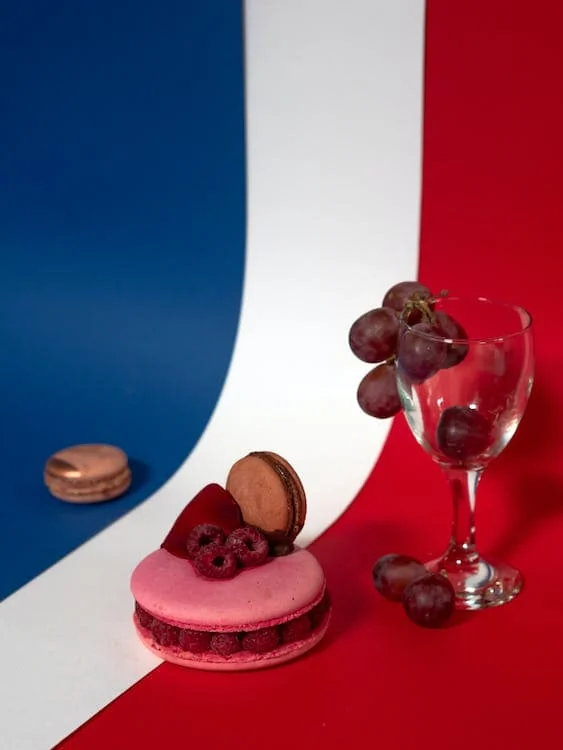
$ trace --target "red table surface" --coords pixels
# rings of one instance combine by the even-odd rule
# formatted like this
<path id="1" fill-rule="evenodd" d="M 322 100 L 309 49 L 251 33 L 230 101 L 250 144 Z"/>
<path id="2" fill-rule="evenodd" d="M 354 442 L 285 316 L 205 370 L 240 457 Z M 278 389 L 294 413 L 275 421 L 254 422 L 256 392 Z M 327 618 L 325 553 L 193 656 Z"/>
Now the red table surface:
<path id="1" fill-rule="evenodd" d="M 334 603 L 334 622 L 330 635 L 316 652 L 283 668 L 248 674 L 207 674 L 163 664 L 61 744 L 63 750 L 92 750 L 117 746 L 145 750 L 170 747 L 245 748 L 383 747 L 388 748 L 563 747 L 563 728 L 560 720 L 563 617 L 561 582 L 563 571 L 563 332 L 560 295 L 563 259 L 563 3 L 558 0 L 473 0 L 469 2 L 429 0 L 425 81 L 424 162 L 420 278 L 433 287 L 502 298 L 528 307 L 534 315 L 537 346 L 537 380 L 528 411 L 514 442 L 484 475 L 478 502 L 478 529 L 481 551 L 506 558 L 525 572 L 526 588 L 519 598 L 506 607 L 457 618 L 451 626 L 435 632 L 415 627 L 396 605 L 385 602 L 372 590 L 371 567 L 376 558 L 387 551 L 403 551 L 427 558 L 443 550 L 450 530 L 449 491 L 439 470 L 415 443 L 402 418 L 396 420 L 378 464 L 348 512 L 311 547 L 325 568 Z"/>

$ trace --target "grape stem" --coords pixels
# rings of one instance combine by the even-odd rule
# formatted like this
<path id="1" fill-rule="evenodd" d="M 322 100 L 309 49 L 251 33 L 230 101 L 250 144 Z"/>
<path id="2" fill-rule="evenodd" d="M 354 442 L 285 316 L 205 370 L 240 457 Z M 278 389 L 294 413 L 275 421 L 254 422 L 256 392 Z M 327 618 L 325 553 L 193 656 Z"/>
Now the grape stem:
<path id="1" fill-rule="evenodd" d="M 404 322 L 408 322 L 410 315 L 414 310 L 420 311 L 423 320 L 432 323 L 436 320 L 435 319 L 432 308 L 433 299 L 427 300 L 422 299 L 417 296 L 415 296 L 406 303 L 401 314 L 401 317 Z"/>
<path id="2" fill-rule="evenodd" d="M 447 297 L 450 291 L 446 290 L 442 290 L 438 295 L 427 299 L 422 298 L 419 294 L 414 294 L 405 304 L 401 313 L 401 320 L 408 323 L 410 315 L 414 310 L 420 311 L 423 321 L 433 324 L 436 320 L 433 308 L 434 304 L 439 299 Z"/>

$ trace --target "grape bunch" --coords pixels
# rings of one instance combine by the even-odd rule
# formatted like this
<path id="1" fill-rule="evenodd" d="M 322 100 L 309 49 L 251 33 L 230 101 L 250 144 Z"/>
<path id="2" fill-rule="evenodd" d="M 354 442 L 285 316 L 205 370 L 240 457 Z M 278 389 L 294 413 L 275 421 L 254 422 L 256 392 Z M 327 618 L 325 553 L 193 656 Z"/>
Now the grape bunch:
<path id="1" fill-rule="evenodd" d="M 387 599 L 394 602 L 401 602 L 408 618 L 417 625 L 428 628 L 437 628 L 446 624 L 455 610 L 455 592 L 449 580 L 443 575 L 429 572 L 424 565 L 414 558 L 404 554 L 388 554 L 379 559 L 373 568 L 372 575 L 376 590 Z"/>
<path id="2" fill-rule="evenodd" d="M 396 284 L 388 290 L 383 299 L 382 306 L 361 315 L 352 325 L 349 332 L 349 345 L 354 355 L 364 362 L 378 365 L 363 377 L 357 391 L 357 400 L 362 410 L 372 417 L 383 419 L 395 416 L 402 408 L 397 388 L 396 373 L 396 357 L 399 339 L 401 335 L 401 366 L 413 383 L 422 383 L 442 369 L 453 367 L 463 361 L 467 353 L 467 345 L 445 341 L 466 338 L 466 333 L 462 326 L 445 312 L 434 309 L 436 300 L 429 288 L 416 281 L 408 281 Z M 431 334 L 426 337 L 421 334 Z"/>

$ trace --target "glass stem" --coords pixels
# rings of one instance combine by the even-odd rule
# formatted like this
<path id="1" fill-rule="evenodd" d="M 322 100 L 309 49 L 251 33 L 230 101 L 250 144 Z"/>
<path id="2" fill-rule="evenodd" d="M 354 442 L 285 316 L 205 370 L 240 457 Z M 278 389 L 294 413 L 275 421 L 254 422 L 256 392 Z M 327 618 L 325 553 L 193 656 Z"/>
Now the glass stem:
<path id="1" fill-rule="evenodd" d="M 471 470 L 453 467 L 443 467 L 450 484 L 453 503 L 453 514 L 450 544 L 444 560 L 448 566 L 450 565 L 456 568 L 476 562 L 479 557 L 476 546 L 476 531 L 475 520 L 476 492 L 483 470 Z"/>

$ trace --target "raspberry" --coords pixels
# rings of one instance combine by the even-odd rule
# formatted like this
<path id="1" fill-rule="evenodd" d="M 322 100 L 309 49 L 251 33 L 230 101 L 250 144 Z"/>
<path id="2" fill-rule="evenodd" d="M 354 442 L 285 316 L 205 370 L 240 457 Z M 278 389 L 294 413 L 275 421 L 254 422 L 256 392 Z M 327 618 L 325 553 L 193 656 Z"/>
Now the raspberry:
<path id="1" fill-rule="evenodd" d="M 150 629 L 152 625 L 153 621 L 153 617 L 136 602 L 135 603 L 135 611 L 138 619 L 141 626 L 145 628 Z"/>
<path id="2" fill-rule="evenodd" d="M 190 531 L 187 538 L 186 545 L 188 555 L 191 559 L 195 559 L 204 547 L 214 544 L 223 544 L 225 540 L 225 534 L 221 528 L 212 524 L 199 524 Z"/>
<path id="3" fill-rule="evenodd" d="M 250 567 L 259 565 L 265 562 L 268 556 L 269 549 L 267 540 L 263 534 L 255 527 L 247 526 L 235 530 L 228 535 L 226 542 L 226 546 L 230 548 L 236 556 L 240 564 L 245 567 Z"/>
<path id="4" fill-rule="evenodd" d="M 188 629 L 181 629 L 179 633 L 179 644 L 182 650 L 191 652 L 192 653 L 201 653 L 209 650 L 211 639 L 211 633 L 203 631 L 199 631 Z"/>
<path id="5" fill-rule="evenodd" d="M 167 647 L 176 645 L 178 642 L 179 629 L 166 623 L 156 620 L 154 620 L 152 627 L 152 633 L 156 642 L 162 646 Z"/>
<path id="6" fill-rule="evenodd" d="M 241 650 L 241 643 L 237 633 L 216 633 L 212 635 L 209 649 L 219 655 L 228 656 L 233 654 Z"/>
<path id="7" fill-rule="evenodd" d="M 279 635 L 276 628 L 271 627 L 245 633 L 242 638 L 242 646 L 245 651 L 256 653 L 266 653 L 276 648 L 279 644 Z"/>
<path id="8" fill-rule="evenodd" d="M 321 601 L 310 610 L 308 614 L 311 624 L 312 629 L 317 628 L 323 621 L 327 612 L 328 612 L 330 605 L 330 601 L 328 592 L 326 592 Z"/>
<path id="9" fill-rule="evenodd" d="M 212 544 L 202 549 L 194 561 L 194 566 L 199 573 L 204 577 L 218 579 L 229 579 L 234 577 L 237 573 L 237 560 L 233 551 L 222 545 Z"/>
<path id="10" fill-rule="evenodd" d="M 311 621 L 307 615 L 303 615 L 284 624 L 280 628 L 282 643 L 292 643 L 298 641 L 303 640 L 309 636 L 311 632 Z"/>

